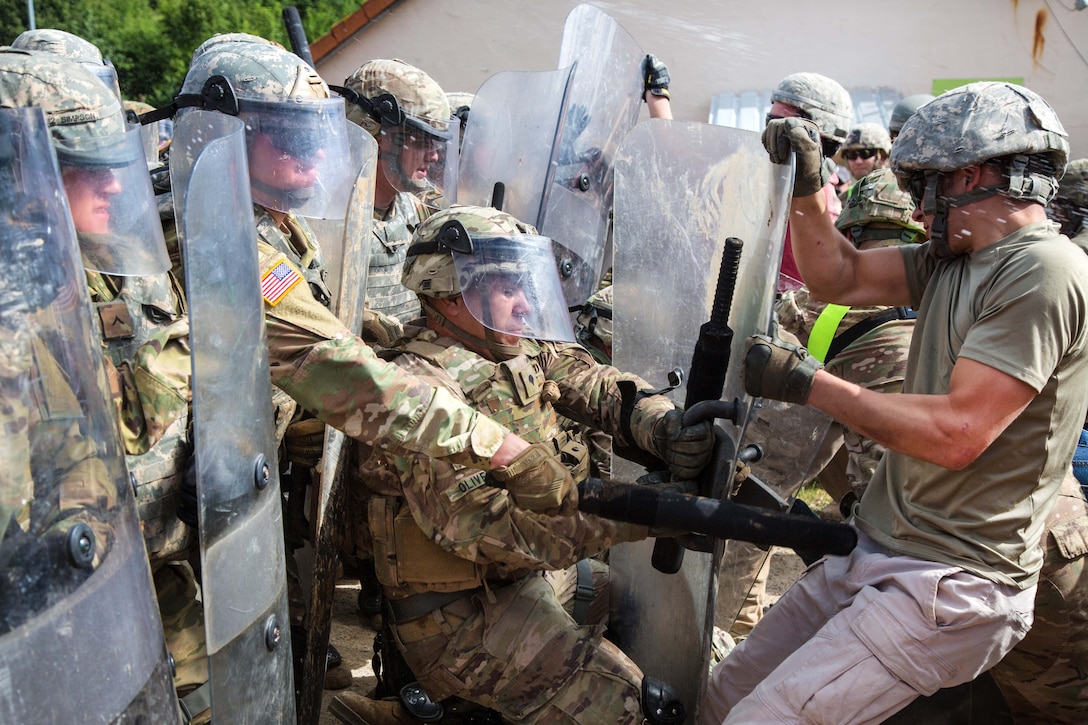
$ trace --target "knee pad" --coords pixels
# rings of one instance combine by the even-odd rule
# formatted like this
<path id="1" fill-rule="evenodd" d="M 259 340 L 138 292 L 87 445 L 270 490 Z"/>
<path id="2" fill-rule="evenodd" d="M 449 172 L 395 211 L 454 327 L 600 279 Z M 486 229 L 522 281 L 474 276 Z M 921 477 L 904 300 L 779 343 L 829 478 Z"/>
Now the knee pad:
<path id="1" fill-rule="evenodd" d="M 665 682 L 649 677 L 644 677 L 642 683 L 642 693 L 641 702 L 643 714 L 650 725 L 679 725 L 684 722 L 686 713 L 685 708 L 679 697 L 678 693 Z"/>

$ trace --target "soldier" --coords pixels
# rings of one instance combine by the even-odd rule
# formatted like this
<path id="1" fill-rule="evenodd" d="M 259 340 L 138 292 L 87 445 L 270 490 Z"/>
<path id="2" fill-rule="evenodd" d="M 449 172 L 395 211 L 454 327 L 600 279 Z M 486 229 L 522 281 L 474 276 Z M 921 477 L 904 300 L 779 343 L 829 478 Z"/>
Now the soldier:
<path id="1" fill-rule="evenodd" d="M 1084 248 L 1088 249 L 1088 159 L 1078 159 L 1070 162 L 1066 174 L 1062 177 L 1057 195 L 1048 207 L 1048 215 L 1061 226 L 1062 233 Z"/>
<path id="2" fill-rule="evenodd" d="M 745 385 L 751 394 L 813 405 L 889 447 L 854 517 L 859 543 L 849 557 L 828 557 L 811 567 L 712 675 L 703 722 L 752 722 L 784 717 L 876 722 L 900 710 L 918 696 L 969 681 L 998 662 L 1028 632 L 1043 555 L 1039 538 L 1060 488 L 1088 400 L 1087 258 L 1046 219 L 1045 209 L 1067 164 L 1068 144 L 1063 127 L 1047 102 L 1026 88 L 1006 83 L 975 83 L 947 93 L 923 107 L 905 123 L 891 154 L 893 172 L 914 200 L 929 237 L 927 244 L 859 251 L 827 223 L 820 190 L 824 181 L 817 129 L 803 120 L 785 119 L 768 125 L 763 141 L 776 162 L 796 154 L 793 211 L 799 263 L 814 294 L 843 304 L 912 303 L 919 313 L 903 395 L 883 396 L 830 376 L 805 350 L 765 337 L 751 338 L 745 360 Z M 1016 344 L 1027 333 L 1033 344 Z"/>
<path id="3" fill-rule="evenodd" d="M 458 139 L 453 138 L 450 105 L 442 88 L 425 72 L 400 60 L 369 60 L 344 81 L 348 103 L 346 107 L 347 117 L 373 135 L 379 145 L 378 172 L 375 184 L 374 223 L 367 283 L 367 307 L 407 323 L 419 316 L 419 306 L 414 294 L 399 283 L 407 246 L 416 227 L 444 202 L 439 198 L 445 191 L 447 169 L 455 171 Z"/>
<path id="4" fill-rule="evenodd" d="M 889 155 L 891 148 L 891 140 L 886 130 L 877 123 L 861 123 L 852 127 L 840 151 L 840 155 L 846 162 L 852 177 L 856 182 L 876 169 L 887 168 Z"/>
<path id="5" fill-rule="evenodd" d="M 927 94 L 918 94 L 910 96 L 899 101 L 893 109 L 888 126 L 888 131 L 891 141 L 895 140 L 907 119 L 911 117 L 922 105 L 934 99 L 934 96 Z"/>
<path id="6" fill-rule="evenodd" d="M 803 72 L 789 75 L 777 85 L 771 96 L 772 105 L 767 115 L 767 122 L 786 117 L 800 117 L 814 122 L 819 129 L 823 162 L 827 168 L 824 192 L 827 197 L 827 213 L 833 222 L 841 209 L 835 190 L 838 182 L 832 158 L 846 139 L 853 117 L 853 106 L 849 94 L 839 83 L 821 74 Z M 788 226 L 778 284 L 779 292 L 800 287 L 803 283 L 792 252 L 791 233 Z"/>
<path id="7" fill-rule="evenodd" d="M 576 511 L 576 488 L 558 487 L 532 495 L 488 485 L 483 472 L 419 455 L 406 456 L 378 451 L 365 465 L 369 492 L 358 491 L 349 508 L 352 518 L 374 542 L 376 568 L 388 601 L 386 616 L 398 648 L 426 692 L 440 700 L 454 695 L 496 710 L 506 719 L 527 722 L 655 722 L 656 690 L 631 661 L 601 635 L 601 627 L 576 627 L 539 571 L 563 567 L 618 542 L 646 538 L 646 528 L 602 520 Z M 564 446 L 557 411 L 610 433 L 668 463 L 675 476 L 688 479 L 707 464 L 712 446 L 709 425 L 683 427 L 678 410 L 662 395 L 625 395 L 617 382 L 628 379 L 645 392 L 648 383 L 595 362 L 583 348 L 562 341 L 573 339 L 549 240 L 508 214 L 487 208 L 454 206 L 431 217 L 417 229 L 404 271 L 404 285 L 418 292 L 427 327 L 410 329 L 407 338 L 385 354 L 400 368 L 440 384 L 535 441 L 534 450 L 562 450 L 571 468 L 585 470 L 585 453 Z M 373 722 L 372 718 L 404 717 L 397 701 L 376 701 L 345 694 L 334 699 L 331 711 L 347 723 Z"/>
<path id="8" fill-rule="evenodd" d="M 529 444 L 450 395 L 378 359 L 369 345 L 349 331 L 327 308 L 332 297 L 324 281 L 323 254 L 304 216 L 343 213 L 350 184 L 343 99 L 329 97 L 329 89 L 311 67 L 276 44 L 252 35 L 215 36 L 196 50 L 180 94 L 182 101 L 201 98 L 206 85 L 225 81 L 224 94 L 237 99 L 237 114 L 245 124 L 270 365 L 277 413 L 277 438 L 281 440 L 296 406 L 366 445 L 418 452 L 480 469 L 499 468 L 517 462 L 517 467 L 496 473 L 515 488 L 524 485 L 550 486 L 570 478 L 555 457 L 529 457 Z"/>
<path id="9" fill-rule="evenodd" d="M 207 680 L 196 580 L 186 559 L 192 531 L 177 516 L 181 479 L 189 452 L 188 411 L 190 365 L 184 299 L 180 284 L 167 273 L 169 262 L 156 213 L 139 132 L 129 130 L 120 100 L 82 65 L 47 53 L 7 50 L 0 55 L 0 106 L 40 106 L 47 114 L 84 262 L 87 280 L 120 418 L 127 465 L 135 486 L 139 513 L 169 647 L 177 665 L 176 686 L 183 692 Z"/>

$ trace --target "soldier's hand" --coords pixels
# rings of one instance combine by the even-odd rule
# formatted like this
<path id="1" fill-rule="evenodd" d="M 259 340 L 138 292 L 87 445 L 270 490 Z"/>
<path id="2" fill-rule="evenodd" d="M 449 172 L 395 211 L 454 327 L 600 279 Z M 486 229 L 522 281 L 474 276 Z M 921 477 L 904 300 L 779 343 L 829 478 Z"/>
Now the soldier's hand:
<path id="1" fill-rule="evenodd" d="M 653 95 L 666 98 L 670 97 L 669 89 L 670 77 L 667 66 L 652 54 L 647 54 L 643 62 L 643 72 L 644 82 L 643 99 L 647 91 Z"/>
<path id="2" fill-rule="evenodd" d="M 753 335 L 746 342 L 746 352 L 743 364 L 743 378 L 745 389 L 750 395 L 802 405 L 807 402 L 815 374 L 823 365 L 803 348 L 765 335 Z"/>
<path id="3" fill-rule="evenodd" d="M 362 337 L 366 342 L 387 348 L 392 347 L 404 334 L 403 327 L 398 319 L 375 310 L 365 309 L 363 314 Z"/>
<path id="4" fill-rule="evenodd" d="M 537 442 L 518 454 L 508 465 L 490 470 L 490 475 L 498 485 L 508 490 L 518 508 L 550 515 L 573 513 L 577 506 L 577 491 L 569 471 L 554 454 L 550 446 Z"/>
<path id="5" fill-rule="evenodd" d="M 793 195 L 799 197 L 815 194 L 827 184 L 830 177 L 829 170 L 823 162 L 822 146 L 818 127 L 812 122 L 801 118 L 792 117 L 770 120 L 762 134 L 762 142 L 774 163 L 783 164 L 788 162 L 790 151 L 794 152 L 796 160 Z"/>
<path id="6" fill-rule="evenodd" d="M 694 479 L 709 463 L 713 454 L 714 440 L 713 428 L 709 422 L 704 421 L 694 425 L 686 426 L 682 423 L 683 411 L 673 410 L 667 413 L 655 424 L 653 434 L 655 447 L 660 458 L 668 464 L 670 472 L 676 479 Z"/>
<path id="7" fill-rule="evenodd" d="M 287 427 L 284 439 L 284 458 L 290 462 L 311 469 L 316 468 L 323 454 L 325 425 L 321 420 L 310 418 L 292 423 Z"/>

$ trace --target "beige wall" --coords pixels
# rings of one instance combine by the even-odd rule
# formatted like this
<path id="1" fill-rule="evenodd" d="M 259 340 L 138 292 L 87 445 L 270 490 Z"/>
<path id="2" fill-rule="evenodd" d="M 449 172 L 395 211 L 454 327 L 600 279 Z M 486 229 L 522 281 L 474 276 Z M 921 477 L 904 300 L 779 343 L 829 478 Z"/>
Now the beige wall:
<path id="1" fill-rule="evenodd" d="M 672 77 L 673 110 L 676 118 L 707 121 L 711 98 L 717 93 L 770 89 L 786 74 L 802 70 L 825 73 L 851 88 L 889 86 L 907 95 L 930 92 L 934 78 L 1017 77 L 1052 103 L 1071 135 L 1074 157 L 1088 154 L 1088 11 L 1069 11 L 1073 0 L 907 0 L 619 0 L 593 3 L 619 21 L 644 49 L 666 61 Z M 489 76 L 502 70 L 543 70 L 556 68 L 565 16 L 577 3 L 570 0 L 402 0 L 318 65 L 324 78 L 338 84 L 366 59 L 397 56 L 428 71 L 447 90 L 474 91 Z"/>

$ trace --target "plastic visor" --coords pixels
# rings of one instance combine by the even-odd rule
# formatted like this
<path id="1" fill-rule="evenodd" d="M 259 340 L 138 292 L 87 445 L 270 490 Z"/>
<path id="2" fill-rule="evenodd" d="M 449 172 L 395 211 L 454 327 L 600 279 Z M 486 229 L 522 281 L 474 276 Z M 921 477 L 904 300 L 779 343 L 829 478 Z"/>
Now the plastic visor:
<path id="1" fill-rule="evenodd" d="M 170 265 L 156 206 L 140 130 L 134 128 L 120 134 L 65 143 L 56 147 L 72 217 L 79 238 L 85 269 L 117 275 L 144 276 L 166 272 Z"/>
<path id="2" fill-rule="evenodd" d="M 552 239 L 535 235 L 516 235 L 509 237 L 472 237 L 473 253 L 452 253 L 463 299 L 471 314 L 484 326 L 496 332 L 519 337 L 573 343 L 574 336 L 552 250 Z"/>
<path id="3" fill-rule="evenodd" d="M 379 169 L 391 186 L 399 191 L 415 194 L 428 206 L 443 208 L 456 201 L 460 128 L 459 118 L 433 119 L 406 115 L 404 124 L 396 126 L 383 126 L 379 142 L 380 154 Z"/>
<path id="4" fill-rule="evenodd" d="M 245 98 L 239 98 L 240 116 L 246 127 L 252 197 L 254 202 L 266 208 L 307 217 L 326 218 L 342 218 L 357 171 L 349 152 L 348 131 L 343 98 L 337 98 L 271 102 Z"/>

